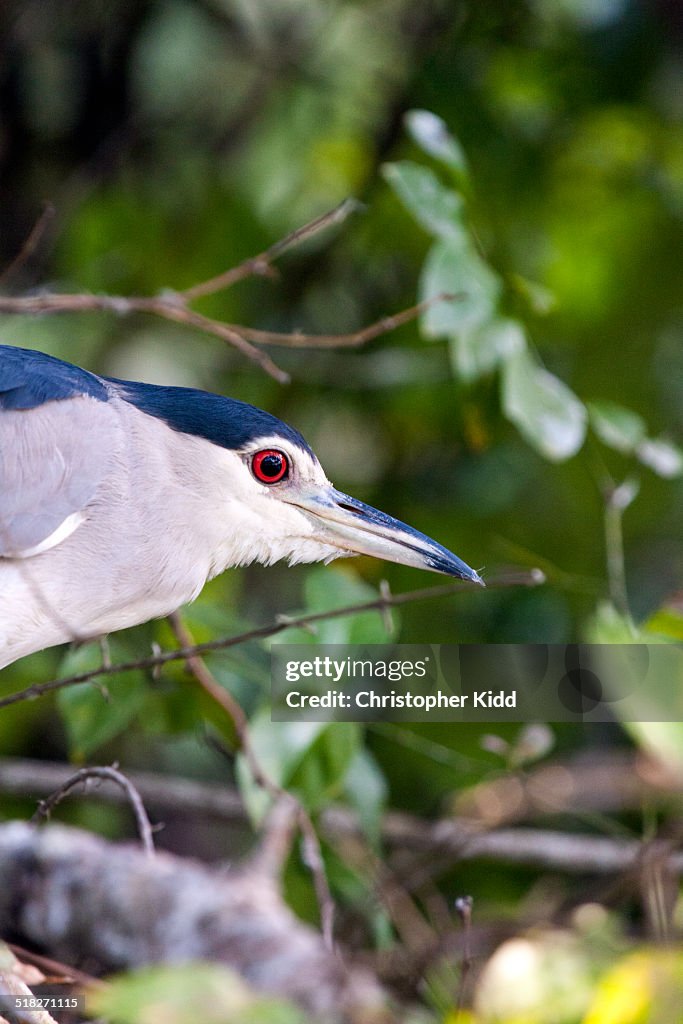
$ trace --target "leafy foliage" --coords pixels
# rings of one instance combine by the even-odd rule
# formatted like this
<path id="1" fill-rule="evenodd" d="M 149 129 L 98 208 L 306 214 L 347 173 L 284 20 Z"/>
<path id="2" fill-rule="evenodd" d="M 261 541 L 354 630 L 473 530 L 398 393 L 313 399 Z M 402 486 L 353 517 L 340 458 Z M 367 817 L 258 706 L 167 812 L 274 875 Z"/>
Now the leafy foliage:
<path id="1" fill-rule="evenodd" d="M 240 977 L 226 968 L 214 964 L 198 963 L 142 969 L 110 980 L 106 987 L 94 990 L 88 997 L 88 1005 L 93 1012 L 119 1024 L 142 1024 L 146 1021 L 163 1019 L 173 1024 L 190 1024 L 199 1019 L 211 1024 L 306 1024 L 307 1017 L 299 1009 L 282 1001 L 260 997 L 251 992 Z"/>
<path id="2" fill-rule="evenodd" d="M 589 410 L 562 381 L 542 367 L 530 350 L 527 334 L 521 323 L 503 317 L 500 307 L 504 284 L 479 253 L 476 235 L 469 224 L 466 198 L 471 187 L 462 148 L 437 115 L 418 110 L 406 115 L 407 130 L 422 149 L 453 173 L 460 188 L 448 188 L 431 169 L 408 161 L 385 166 L 385 178 L 420 225 L 436 238 L 427 256 L 421 278 L 422 300 L 441 296 L 451 301 L 431 304 L 422 318 L 425 336 L 449 338 L 453 371 L 468 384 L 500 367 L 502 371 L 501 405 L 507 418 L 517 426 L 524 438 L 549 460 L 562 461 L 576 454 L 584 443 Z M 613 402 L 592 402 L 589 407 L 592 426 L 601 442 L 623 453 L 634 454 L 645 465 L 663 477 L 674 477 L 683 473 L 683 452 L 670 442 L 646 439 L 643 418 Z"/>

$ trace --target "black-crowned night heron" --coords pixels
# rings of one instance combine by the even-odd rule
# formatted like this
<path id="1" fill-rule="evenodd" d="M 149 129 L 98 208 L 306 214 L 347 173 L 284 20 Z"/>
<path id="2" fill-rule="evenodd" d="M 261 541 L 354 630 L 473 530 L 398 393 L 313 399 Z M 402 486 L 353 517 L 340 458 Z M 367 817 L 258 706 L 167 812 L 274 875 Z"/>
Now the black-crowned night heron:
<path id="1" fill-rule="evenodd" d="M 231 566 L 288 559 L 289 564 L 365 554 L 481 583 L 479 575 L 451 552 L 410 527 L 334 489 L 302 435 L 275 417 L 248 404 L 203 391 L 104 378 L 39 352 L 0 345 L 0 667 L 34 651 L 74 639 L 101 635 L 168 614 L 197 597 L 206 581 Z"/>

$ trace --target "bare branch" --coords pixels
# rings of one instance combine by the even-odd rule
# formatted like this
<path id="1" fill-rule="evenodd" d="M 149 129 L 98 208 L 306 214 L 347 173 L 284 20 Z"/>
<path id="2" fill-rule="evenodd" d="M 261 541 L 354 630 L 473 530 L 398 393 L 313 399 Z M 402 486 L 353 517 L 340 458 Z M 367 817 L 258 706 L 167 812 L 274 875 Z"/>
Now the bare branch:
<path id="1" fill-rule="evenodd" d="M 225 289 L 250 276 L 265 276 L 270 271 L 272 262 L 286 251 L 328 227 L 342 222 L 362 205 L 353 199 L 347 198 L 335 208 L 325 213 L 292 232 L 261 253 L 246 260 L 237 266 L 213 278 L 184 290 L 181 295 L 186 302 Z"/>
<path id="2" fill-rule="evenodd" d="M 0 313 L 33 315 L 103 311 L 125 316 L 138 313 L 149 314 L 213 335 L 235 348 L 280 383 L 288 383 L 291 377 L 254 345 L 269 344 L 292 348 L 313 348 L 324 349 L 358 347 L 414 319 L 435 302 L 453 298 L 441 294 L 391 316 L 385 317 L 356 332 L 339 335 L 313 335 L 296 332 L 288 334 L 258 330 L 241 325 L 224 323 L 195 312 L 186 305 L 181 293 L 167 292 L 157 297 L 147 297 L 76 294 L 45 294 L 17 297 L 0 296 Z"/>
<path id="3" fill-rule="evenodd" d="M 141 798 L 135 787 L 115 765 L 106 767 L 88 767 L 81 769 L 72 775 L 46 798 L 39 801 L 38 807 L 32 819 L 32 823 L 36 823 L 43 818 L 48 818 L 51 812 L 67 795 L 75 787 L 87 784 L 90 779 L 113 781 L 124 793 L 133 810 L 142 844 L 148 856 L 154 856 L 155 852 L 152 834 L 152 828 Z"/>
<path id="4" fill-rule="evenodd" d="M 291 377 L 256 346 L 267 344 L 293 348 L 317 348 L 321 349 L 358 347 L 412 320 L 433 302 L 458 297 L 440 295 L 394 315 L 386 317 L 356 332 L 339 335 L 309 335 L 298 332 L 287 334 L 259 330 L 210 318 L 191 309 L 189 303 L 198 298 L 222 290 L 251 275 L 271 272 L 271 263 L 285 251 L 329 226 L 342 222 L 357 205 L 354 200 L 345 200 L 339 206 L 289 234 L 262 253 L 219 275 L 182 291 L 165 290 L 159 296 L 130 296 L 46 293 L 21 296 L 0 296 L 0 313 L 15 315 L 32 315 L 102 311 L 122 316 L 148 314 L 210 334 L 230 345 L 280 383 L 287 384 Z M 44 227 L 50 208 L 36 225 L 19 255 L 5 275 L 30 255 Z"/>
<path id="5" fill-rule="evenodd" d="M 233 823 L 244 823 L 246 819 L 243 802 L 236 791 L 223 785 L 173 777 L 150 772 L 134 772 L 127 775 L 146 805 L 164 813 L 171 811 L 177 814 L 198 815 Z M 26 758 L 0 757 L 0 792 L 11 795 L 35 797 L 61 786 L 74 775 L 72 767 L 64 763 Z M 122 803 L 128 800 L 124 792 L 113 788 L 98 788 L 90 798 L 107 803 Z"/>
<path id="6" fill-rule="evenodd" d="M 101 989 L 106 988 L 107 983 L 92 975 L 76 969 L 72 966 L 34 952 L 16 944 L 7 942 L 5 944 L 18 959 L 25 965 L 32 965 L 39 969 L 46 977 L 46 982 L 68 985 L 78 984 L 81 988 L 87 987 Z"/>
<path id="7" fill-rule="evenodd" d="M 198 313 L 175 301 L 175 295 L 170 298 L 163 298 L 148 300 L 139 308 L 143 311 L 155 313 L 164 318 L 202 331 L 215 336 L 231 345 L 281 384 L 289 383 L 290 375 L 278 367 L 271 358 L 253 346 L 245 337 L 244 331 L 241 327 L 226 324 Z"/>
<path id="8" fill-rule="evenodd" d="M 88 969 L 104 973 L 148 964 L 206 960 L 226 964 L 239 973 L 258 991 L 298 1002 L 317 1022 L 332 1024 L 393 1019 L 380 1013 L 385 995 L 369 973 L 357 967 L 348 967 L 324 946 L 319 933 L 296 918 L 284 901 L 276 883 L 247 863 L 236 867 L 210 866 L 161 851 L 151 859 L 130 843 L 115 844 L 77 829 L 54 824 L 39 830 L 19 820 L 0 824 L 0 932 L 13 935 L 21 944 L 32 945 L 65 962 L 87 963 Z"/>
<path id="9" fill-rule="evenodd" d="M 17 314 L 54 314 L 68 312 L 84 312 L 99 311 L 112 312 L 121 316 L 143 313 L 156 315 L 164 319 L 212 334 L 234 347 L 280 383 L 287 383 L 290 376 L 276 366 L 273 361 L 241 336 L 240 329 L 211 319 L 189 309 L 177 293 L 169 292 L 157 297 L 134 297 L 80 294 L 46 294 L 18 297 L 0 296 L 0 313 Z"/>
<path id="10" fill-rule="evenodd" d="M 235 727 L 243 756 L 256 783 L 274 799 L 276 807 L 271 823 L 271 838 L 267 839 L 261 860 L 262 869 L 267 865 L 270 871 L 281 870 L 289 851 L 287 839 L 291 832 L 290 823 L 293 810 L 304 840 L 305 862 L 311 871 L 319 906 L 323 939 L 327 948 L 333 949 L 334 904 L 326 874 L 319 839 L 310 816 L 300 801 L 276 782 L 263 768 L 253 748 L 246 715 L 240 705 L 228 691 L 218 683 L 199 656 L 194 654 L 186 659 L 187 667 L 204 691 L 225 711 Z M 172 629 L 181 646 L 187 649 L 193 647 L 193 638 L 177 611 L 168 617 Z"/>
<path id="11" fill-rule="evenodd" d="M 340 335 L 322 335 L 294 332 L 286 334 L 266 331 L 234 325 L 230 325 L 245 338 L 257 344 L 267 344 L 297 348 L 348 348 L 359 347 L 379 336 L 392 331 L 417 317 L 436 302 L 457 300 L 461 296 L 454 296 L 441 293 L 391 316 L 384 317 L 359 331 Z"/>
<path id="12" fill-rule="evenodd" d="M 69 686 L 91 681 L 99 677 L 137 670 L 150 670 L 166 664 L 233 647 L 249 641 L 270 637 L 290 628 L 304 628 L 318 622 L 374 610 L 382 611 L 388 608 L 427 599 L 444 597 L 466 592 L 472 585 L 464 581 L 457 581 L 443 586 L 424 588 L 395 595 L 385 595 L 369 601 L 334 609 L 291 617 L 279 617 L 276 621 L 230 637 L 221 638 L 177 650 L 162 651 L 144 658 L 122 663 L 101 666 L 79 674 L 35 684 L 0 699 L 0 709 L 24 700 L 34 699 L 49 692 Z M 488 588 L 503 588 L 513 586 L 538 586 L 546 580 L 541 570 L 533 569 L 527 572 L 509 573 L 487 579 L 486 584 Z"/>
<path id="13" fill-rule="evenodd" d="M 461 819 L 443 819 L 431 823 L 399 813 L 389 813 L 383 821 L 383 839 L 389 844 L 405 851 L 425 854 L 434 870 L 436 856 L 442 856 L 447 866 L 460 861 L 481 859 L 512 864 L 520 864 L 574 874 L 579 873 L 614 874 L 631 869 L 638 865 L 648 844 L 636 839 L 565 833 L 553 830 L 522 827 L 484 831 Z M 357 833 L 360 827 L 353 816 L 343 808 L 329 808 L 321 818 L 324 831 L 332 837 Z M 678 875 L 683 874 L 683 853 L 669 851 L 668 864 Z"/>
<path id="14" fill-rule="evenodd" d="M 436 853 L 449 865 L 459 860 L 483 859 L 509 864 L 522 864 L 573 874 L 577 873 L 612 874 L 634 866 L 648 845 L 635 838 L 577 834 L 542 828 L 485 828 L 469 819 L 460 817 L 431 821 L 391 811 L 383 817 L 381 825 L 382 840 L 388 847 L 425 855 L 433 866 Z M 235 791 L 217 783 L 196 782 L 148 773 L 134 773 L 130 779 L 146 802 L 181 813 L 214 816 L 230 822 L 246 821 L 243 803 Z M 73 774 L 67 765 L 30 759 L 0 758 L 0 792 L 33 797 L 50 785 L 61 784 Z M 334 806 L 323 811 L 320 820 L 325 835 L 337 847 L 341 841 L 363 839 L 362 829 L 354 812 L 347 808 Z M 673 871 L 683 875 L 683 853 L 668 850 L 666 860 Z M 97 800 L 122 802 L 127 798 L 117 790 L 103 790 L 93 794 Z"/>

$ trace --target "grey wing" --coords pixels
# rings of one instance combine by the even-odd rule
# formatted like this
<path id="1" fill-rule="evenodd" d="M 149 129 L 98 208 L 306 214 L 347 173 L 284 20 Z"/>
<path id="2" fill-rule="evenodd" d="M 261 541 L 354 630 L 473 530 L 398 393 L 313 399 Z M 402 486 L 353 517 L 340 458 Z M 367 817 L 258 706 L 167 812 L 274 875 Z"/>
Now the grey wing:
<path id="1" fill-rule="evenodd" d="M 111 468 L 113 443 L 120 428 L 115 411 L 110 404 L 87 396 L 78 396 L 57 401 L 50 401 L 29 409 L 0 409 L 0 557 L 27 557 L 60 543 L 87 517 L 86 506 L 95 497 L 99 484 Z"/>

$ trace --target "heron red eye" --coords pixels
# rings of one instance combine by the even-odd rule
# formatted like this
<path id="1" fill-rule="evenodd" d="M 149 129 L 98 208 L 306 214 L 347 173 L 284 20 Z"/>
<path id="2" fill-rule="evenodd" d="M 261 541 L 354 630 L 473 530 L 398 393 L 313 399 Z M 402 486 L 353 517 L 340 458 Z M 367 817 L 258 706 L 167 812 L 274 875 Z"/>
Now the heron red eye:
<path id="1" fill-rule="evenodd" d="M 257 480 L 266 484 L 271 484 L 279 482 L 287 476 L 289 468 L 288 459 L 280 450 L 267 449 L 254 454 L 252 461 L 252 471 Z"/>

